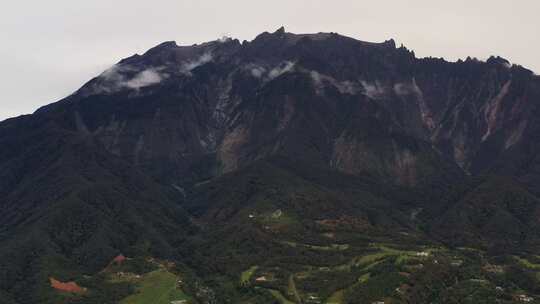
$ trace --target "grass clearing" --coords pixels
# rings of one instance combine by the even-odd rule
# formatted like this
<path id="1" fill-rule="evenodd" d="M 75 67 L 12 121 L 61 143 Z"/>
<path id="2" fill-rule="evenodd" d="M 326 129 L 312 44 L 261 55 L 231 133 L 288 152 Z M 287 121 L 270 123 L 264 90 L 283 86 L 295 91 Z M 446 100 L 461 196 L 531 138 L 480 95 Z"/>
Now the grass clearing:
<path id="1" fill-rule="evenodd" d="M 296 287 L 296 285 L 294 279 L 294 275 L 291 274 L 289 277 L 288 284 L 288 294 L 294 297 L 297 302 L 300 303 L 302 302 L 301 299 L 300 295 Z"/>
<path id="2" fill-rule="evenodd" d="M 514 256 L 514 260 L 515 259 L 523 266 L 527 268 L 536 270 L 540 270 L 540 264 L 535 264 L 524 258 L 518 257 L 519 256 Z"/>
<path id="3" fill-rule="evenodd" d="M 343 304 L 344 302 L 345 291 L 343 290 L 339 290 L 335 292 L 326 300 L 326 304 Z"/>
<path id="4" fill-rule="evenodd" d="M 185 300 L 189 302 L 190 299 L 181 289 L 177 288 L 177 276 L 165 270 L 161 269 L 144 275 L 140 281 L 138 290 L 136 294 L 131 295 L 120 302 L 120 304 L 170 304 L 171 301 L 176 301 Z"/>
<path id="5" fill-rule="evenodd" d="M 360 257 L 356 260 L 355 265 L 359 266 L 362 265 L 366 265 L 371 264 L 387 257 L 393 254 L 386 252 L 378 252 L 376 253 L 365 255 Z"/>
<path id="6" fill-rule="evenodd" d="M 359 283 L 363 283 L 367 282 L 370 278 L 371 277 L 370 273 L 365 273 L 367 274 L 363 274 L 358 280 Z"/>
<path id="7" fill-rule="evenodd" d="M 313 245 L 296 243 L 296 242 L 285 241 L 281 243 L 288 245 L 294 248 L 301 247 L 302 247 L 314 250 L 325 251 L 342 251 L 346 250 L 350 248 L 350 245 L 346 244 L 332 244 L 328 246 Z"/>
<path id="8" fill-rule="evenodd" d="M 395 249 L 387 246 L 381 245 L 375 245 L 375 247 L 382 251 L 380 252 L 369 255 L 364 256 L 358 260 L 357 265 L 362 265 L 367 263 L 371 263 L 379 261 L 387 257 L 394 256 L 396 257 L 395 265 L 400 265 L 405 263 L 410 260 L 414 260 L 421 259 L 417 251 L 403 250 Z M 434 252 L 439 251 L 438 249 L 428 249 L 423 251 L 429 255 Z"/>
<path id="9" fill-rule="evenodd" d="M 378 260 L 380 261 L 377 261 L 362 268 L 363 271 L 368 271 L 374 267 L 384 261 L 382 260 Z"/>
<path id="10" fill-rule="evenodd" d="M 258 266 L 253 266 L 241 273 L 240 279 L 240 283 L 242 286 L 249 285 L 251 277 L 252 277 L 258 268 Z"/>
<path id="11" fill-rule="evenodd" d="M 311 249 L 325 251 L 343 251 L 349 249 L 350 246 L 347 244 L 333 244 L 329 246 L 305 245 L 307 247 Z"/>
<path id="12" fill-rule="evenodd" d="M 408 261 L 413 260 L 421 260 L 424 258 L 418 255 L 418 251 L 402 250 L 396 249 L 380 244 L 372 244 L 372 248 L 379 250 L 372 253 L 361 256 L 353 258 L 350 262 L 332 268 L 333 270 L 342 271 L 349 271 L 353 267 L 363 266 L 363 270 L 368 270 L 384 260 L 389 257 L 396 257 L 396 265 L 400 265 Z M 430 254 L 439 250 L 438 249 L 427 249 L 424 251 Z"/>
<path id="13" fill-rule="evenodd" d="M 345 302 L 345 298 L 344 300 L 345 295 L 345 291 L 348 289 L 354 288 L 360 284 L 364 284 L 365 283 L 369 280 L 371 276 L 370 273 L 366 273 L 359 277 L 358 281 L 354 284 L 345 289 L 339 290 L 333 293 L 325 302 L 325 304 L 344 304 Z"/>
<path id="14" fill-rule="evenodd" d="M 285 298 L 281 292 L 277 290 L 269 289 L 269 291 L 272 295 L 275 298 L 282 304 L 295 304 L 295 303 L 290 301 L 286 298 Z"/>
<path id="15" fill-rule="evenodd" d="M 421 259 L 420 257 L 408 255 L 401 254 L 396 258 L 395 265 L 403 265 L 410 261 L 420 261 Z"/>

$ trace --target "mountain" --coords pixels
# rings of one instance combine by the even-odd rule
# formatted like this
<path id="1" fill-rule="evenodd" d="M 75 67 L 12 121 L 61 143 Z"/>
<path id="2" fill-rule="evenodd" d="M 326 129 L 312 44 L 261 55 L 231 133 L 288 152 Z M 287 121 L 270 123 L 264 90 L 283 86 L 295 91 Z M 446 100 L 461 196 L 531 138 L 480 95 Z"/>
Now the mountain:
<path id="1" fill-rule="evenodd" d="M 179 46 L 174 42 L 165 42 L 140 55 L 129 56 L 90 81 L 68 97 L 30 114 L 0 122 L 0 187 L 0 300 L 9 303 L 125 303 L 137 291 L 138 281 L 112 280 L 110 262 L 117 256 L 129 256 L 128 271 L 144 277 L 149 263 L 188 281 L 182 289 L 193 303 L 284 303 L 369 303 L 383 299 L 392 303 L 458 303 L 470 288 L 482 290 L 469 298 L 510 303 L 524 293 L 538 294 L 538 250 L 540 246 L 540 78 L 530 71 L 499 57 L 451 62 L 436 58 L 417 58 L 413 52 L 391 40 L 380 43 L 364 42 L 334 33 L 292 34 L 281 28 L 272 33 L 265 32 L 248 42 L 227 38 L 191 46 Z M 52 279 L 77 282 L 89 291 L 82 294 L 66 294 L 51 288 Z"/>

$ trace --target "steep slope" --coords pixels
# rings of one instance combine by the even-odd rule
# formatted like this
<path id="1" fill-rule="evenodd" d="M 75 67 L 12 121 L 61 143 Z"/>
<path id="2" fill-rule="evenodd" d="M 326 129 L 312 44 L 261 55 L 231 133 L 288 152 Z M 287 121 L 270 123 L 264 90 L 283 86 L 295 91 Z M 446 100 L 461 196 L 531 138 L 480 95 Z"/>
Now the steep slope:
<path id="1" fill-rule="evenodd" d="M 85 274 L 97 273 L 115 256 L 121 253 L 133 255 L 148 254 L 165 257 L 173 257 L 173 251 L 192 228 L 186 213 L 175 204 L 173 195 L 128 163 L 111 155 L 97 142 L 83 133 L 63 128 L 52 121 L 32 120 L 28 117 L 18 121 L 14 120 L 5 122 L 3 130 L 19 127 L 19 132 L 3 132 L 2 144 L 14 148 L 3 150 L 1 166 L 2 174 L 0 191 L 2 195 L 0 220 L 2 249 L 0 253 L 0 288 L 22 303 L 48 303 L 49 293 L 45 285 L 49 277 L 61 278 L 65 280 Z M 50 303 L 57 303 L 55 297 L 51 295 Z"/>
<path id="2" fill-rule="evenodd" d="M 241 44 L 237 41 L 215 42 L 189 47 L 179 47 L 171 43 L 162 44 L 143 55 L 128 58 L 87 84 L 74 95 L 59 103 L 40 110 L 37 114 L 61 115 L 102 142 L 109 151 L 148 170 L 158 179 L 180 184 L 234 170 L 255 160 L 272 155 L 285 155 L 295 158 L 303 158 L 351 173 L 369 172 L 399 183 L 414 185 L 443 172 L 437 169 L 446 161 L 431 146 L 428 140 L 404 128 L 387 106 L 380 102 L 377 89 L 363 79 L 364 75 L 372 77 L 395 73 L 400 60 L 408 51 L 394 48 L 392 43 L 368 44 L 334 34 L 298 37 L 279 31 L 273 34 L 262 34 L 252 42 Z M 280 50 L 269 55 L 268 49 Z M 346 61 L 346 69 L 338 61 Z M 327 76 L 325 72 L 340 71 Z"/>
<path id="3" fill-rule="evenodd" d="M 517 161 L 530 162 L 537 122 L 534 115 L 540 95 L 540 79 L 519 66 L 511 66 L 502 58 L 492 58 L 485 63 L 473 59 L 452 63 L 437 59 L 416 59 L 412 52 L 389 41 L 381 44 L 368 43 L 333 34 L 294 35 L 281 29 L 273 33 L 264 33 L 251 42 L 240 43 L 236 40 L 218 41 L 186 47 L 170 42 L 162 44 L 142 55 L 136 55 L 124 60 L 87 84 L 75 94 L 56 104 L 41 109 L 38 113 L 60 113 L 102 142 L 109 151 L 142 167 L 160 180 L 178 184 L 187 183 L 230 171 L 271 154 L 308 159 L 348 173 L 372 173 L 401 184 L 416 185 L 444 172 L 440 170 L 441 163 L 452 163 L 473 174 L 502 170 L 501 164 L 513 161 L 507 167 L 524 167 Z M 524 180 L 536 180 L 537 172 L 527 172 L 512 172 Z"/>
<path id="4" fill-rule="evenodd" d="M 431 230 L 434 234 L 441 235 L 449 244 L 458 245 L 475 244 L 501 252 L 512 252 L 517 248 L 534 251 L 539 247 L 540 200 L 521 185 L 507 178 L 495 177 L 489 177 L 480 181 L 476 181 L 471 189 L 465 192 L 461 198 L 454 203 L 447 205 L 440 218 L 436 218 L 433 222 L 435 226 Z"/>

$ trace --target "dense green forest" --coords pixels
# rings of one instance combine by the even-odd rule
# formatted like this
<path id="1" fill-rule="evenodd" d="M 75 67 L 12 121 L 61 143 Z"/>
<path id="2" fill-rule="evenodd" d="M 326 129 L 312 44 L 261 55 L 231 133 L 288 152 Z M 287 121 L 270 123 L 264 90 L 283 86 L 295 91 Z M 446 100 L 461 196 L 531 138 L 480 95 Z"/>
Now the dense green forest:
<path id="1" fill-rule="evenodd" d="M 153 235 L 133 222 L 130 229 L 103 234 L 104 239 L 78 243 L 83 239 L 96 210 L 80 211 L 62 207 L 62 219 L 72 221 L 71 231 L 55 230 L 53 217 L 43 238 L 36 232 L 29 241 L 14 242 L 2 249 L 3 259 L 13 261 L 2 265 L 2 296 L 6 303 L 149 303 L 156 297 L 145 293 L 157 290 L 183 303 L 370 303 L 381 301 L 388 303 L 510 303 L 522 301 L 518 298 L 540 295 L 540 259 L 526 235 L 518 239 L 501 218 L 521 217 L 524 222 L 537 198 L 513 184 L 488 176 L 471 179 L 445 194 L 443 198 L 451 202 L 445 210 L 427 201 L 434 195 L 427 192 L 419 193 L 395 186 L 391 192 L 367 178 L 355 178 L 331 172 L 318 171 L 280 159 L 258 163 L 246 169 L 205 184 L 186 188 L 187 197 L 178 197 L 178 215 L 169 219 L 144 218 L 166 233 Z M 86 292 L 73 293 L 56 290 L 46 283 L 52 277 L 62 282 L 74 282 Z M 108 230 L 120 221 L 134 221 L 119 213 L 111 216 L 111 223 L 105 223 Z M 454 217 L 456 212 L 468 212 L 465 203 L 483 206 L 464 216 Z M 123 251 L 102 251 L 116 238 L 120 243 L 115 244 Z M 111 262 L 119 253 L 128 257 L 121 265 Z M 25 302 L 17 302 L 9 297 L 24 295 Z M 45 238 L 54 240 L 55 247 L 50 247 Z M 508 201 L 520 202 L 509 207 Z M 179 219 L 190 218 L 184 225 Z M 519 227 L 510 227 L 523 234 Z"/>

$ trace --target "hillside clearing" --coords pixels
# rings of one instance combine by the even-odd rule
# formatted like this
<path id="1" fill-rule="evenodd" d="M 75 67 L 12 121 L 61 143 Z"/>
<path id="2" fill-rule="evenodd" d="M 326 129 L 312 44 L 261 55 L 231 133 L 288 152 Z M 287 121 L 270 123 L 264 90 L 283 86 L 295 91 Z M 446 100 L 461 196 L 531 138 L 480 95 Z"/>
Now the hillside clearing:
<path id="1" fill-rule="evenodd" d="M 182 300 L 189 301 L 189 297 L 183 293 L 183 291 L 177 287 L 177 276 L 165 270 L 158 270 L 144 275 L 140 283 L 137 293 L 130 296 L 121 301 L 120 304 L 169 304 L 173 301 L 180 301 Z"/>

